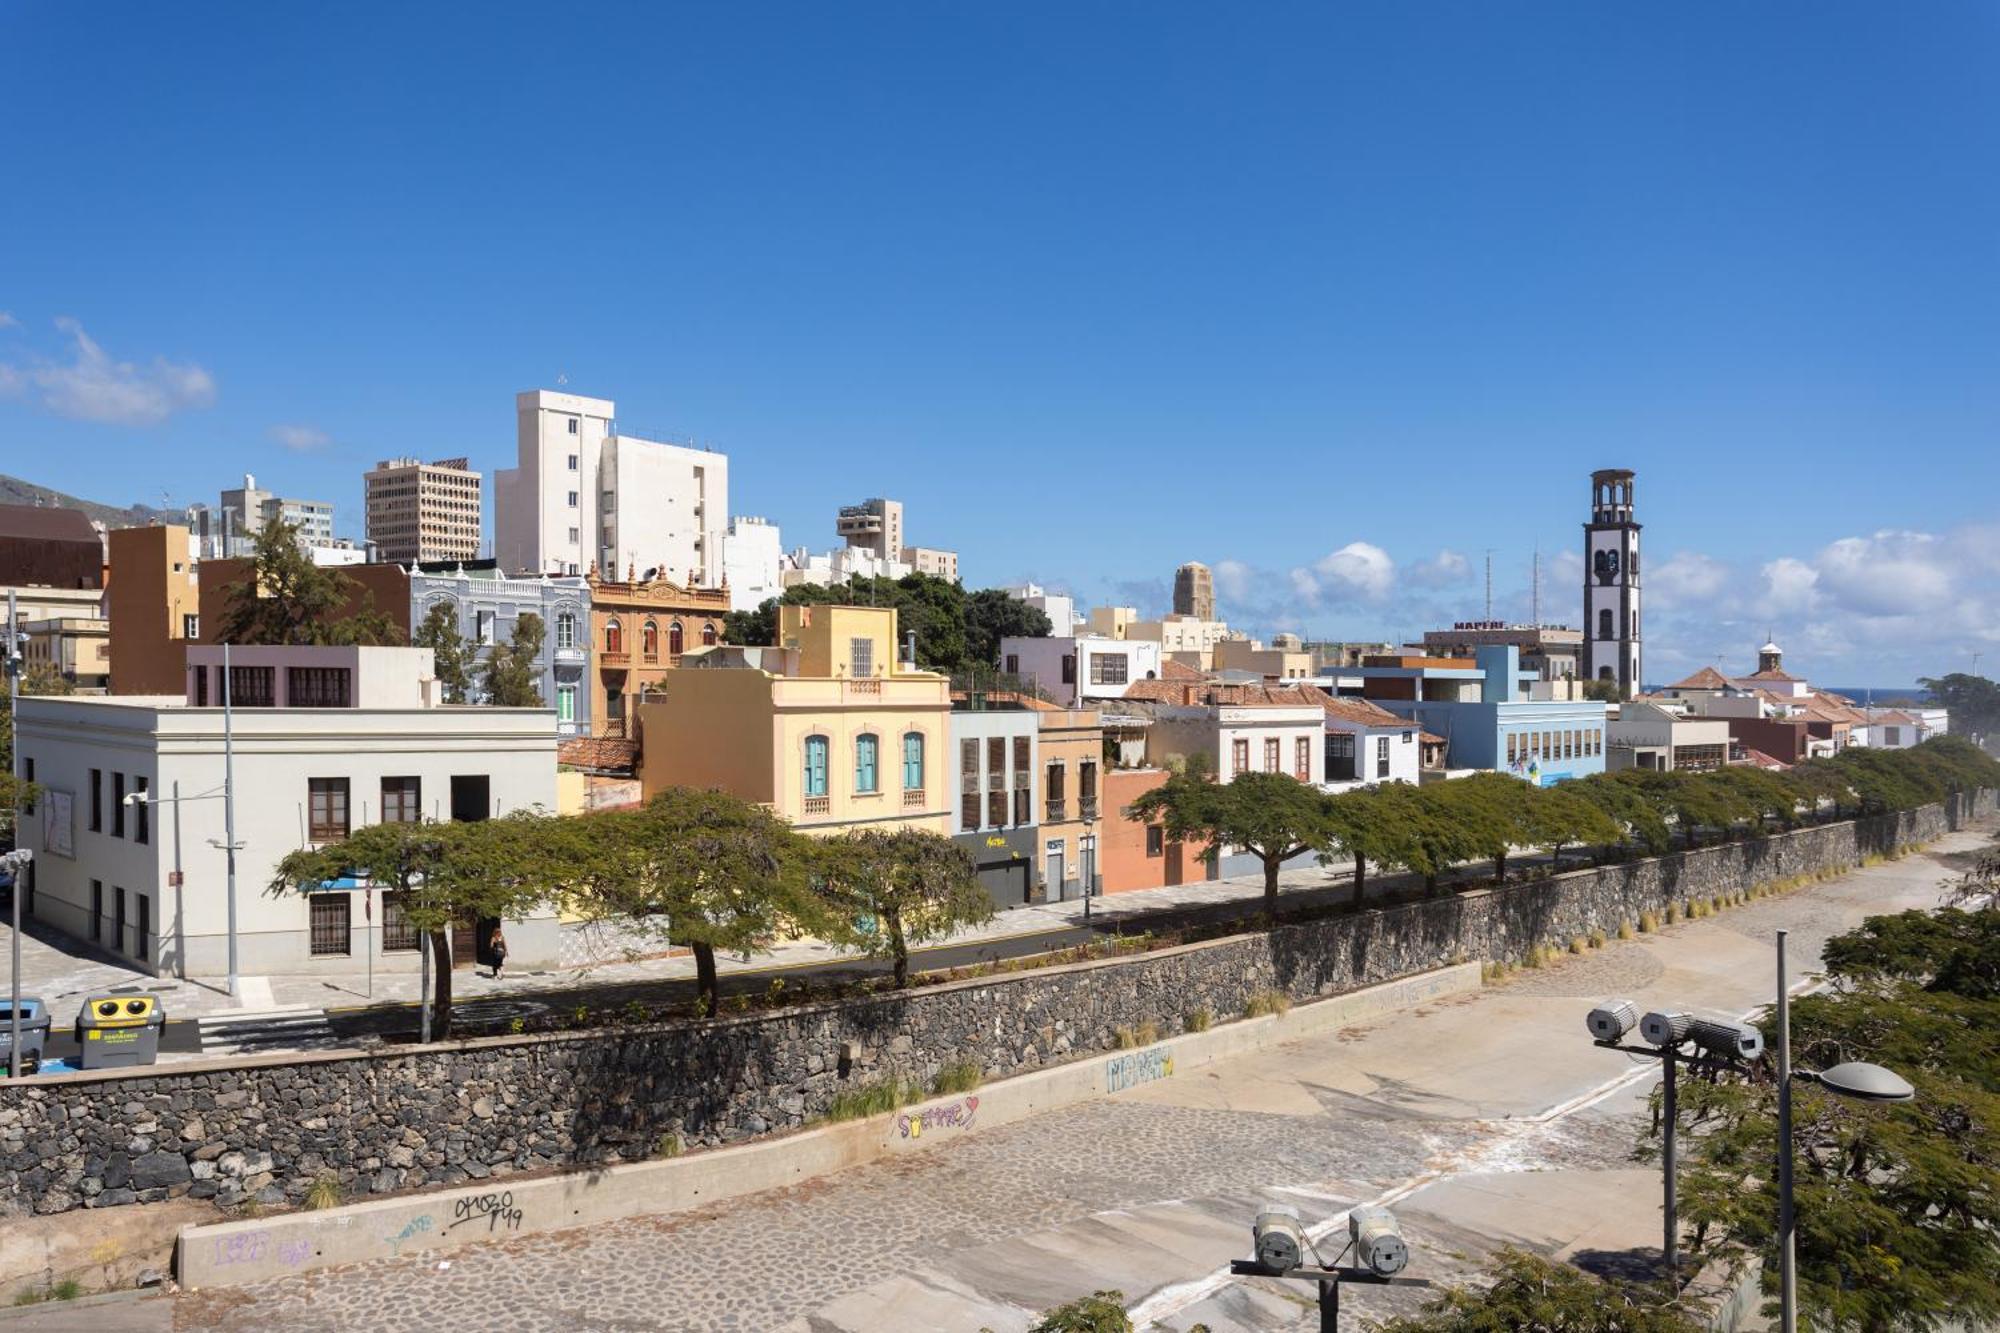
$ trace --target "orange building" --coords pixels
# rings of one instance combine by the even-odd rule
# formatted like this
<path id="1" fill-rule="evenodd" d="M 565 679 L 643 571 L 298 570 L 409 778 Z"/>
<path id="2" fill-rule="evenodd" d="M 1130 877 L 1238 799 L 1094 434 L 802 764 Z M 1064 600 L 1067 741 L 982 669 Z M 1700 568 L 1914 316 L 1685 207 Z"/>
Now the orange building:
<path id="1" fill-rule="evenodd" d="M 111 577 L 105 599 L 110 632 L 109 693 L 125 695 L 178 695 L 184 691 L 186 680 L 185 649 L 199 634 L 199 595 L 189 530 L 183 526 L 165 526 L 113 529 L 107 533 Z"/>
<path id="2" fill-rule="evenodd" d="M 728 590 L 692 588 L 661 577 L 606 582 L 594 570 L 585 578 L 590 591 L 594 665 L 590 721 L 597 736 L 633 736 L 640 697 L 661 688 L 667 673 L 680 665 L 683 652 L 720 643 L 730 600 Z"/>
<path id="3" fill-rule="evenodd" d="M 1163 768 L 1111 769 L 1104 775 L 1104 797 L 1102 891 L 1107 894 L 1203 881 L 1214 878 L 1212 863 L 1201 856 L 1199 848 L 1166 838 L 1160 818 L 1145 822 L 1129 817 L 1125 811 L 1144 794 L 1164 784 L 1170 774 Z"/>

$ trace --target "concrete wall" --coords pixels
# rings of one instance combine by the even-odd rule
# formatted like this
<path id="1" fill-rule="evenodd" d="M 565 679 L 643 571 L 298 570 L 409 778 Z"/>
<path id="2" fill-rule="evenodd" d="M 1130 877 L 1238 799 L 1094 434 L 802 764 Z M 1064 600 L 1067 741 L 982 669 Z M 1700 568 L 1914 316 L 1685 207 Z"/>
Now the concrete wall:
<path id="1" fill-rule="evenodd" d="M 1172 1031 L 1193 1008 L 1240 1014 L 1249 995 L 1276 987 L 1303 1001 L 1420 972 L 1460 959 L 1519 958 L 1530 947 L 1605 929 L 1676 901 L 1857 863 L 1864 854 L 1937 838 L 1966 814 L 1994 811 L 1990 791 L 1969 811 L 1938 807 L 1617 865 L 1124 958 L 973 980 L 853 1003 L 692 1025 L 476 1041 L 371 1054 L 248 1058 L 0 1084 L 0 1213 L 48 1212 L 184 1196 L 297 1202 L 320 1172 L 336 1173 L 350 1192 L 383 1194 L 430 1185 L 457 1186 L 529 1170 L 650 1158 L 667 1132 L 701 1147 L 735 1143 L 821 1115 L 837 1092 L 892 1077 L 928 1078 L 946 1063 L 969 1058 L 998 1078 L 1113 1048 L 1117 1029 L 1155 1020 Z"/>

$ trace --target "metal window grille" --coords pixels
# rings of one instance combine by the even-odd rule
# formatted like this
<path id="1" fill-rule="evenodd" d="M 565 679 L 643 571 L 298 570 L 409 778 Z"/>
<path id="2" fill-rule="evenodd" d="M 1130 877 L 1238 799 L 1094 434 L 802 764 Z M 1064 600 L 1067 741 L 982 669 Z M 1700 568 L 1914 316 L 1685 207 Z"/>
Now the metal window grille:
<path id="1" fill-rule="evenodd" d="M 234 707 L 273 707 L 275 703 L 275 671 L 272 667 L 238 666 L 232 665 L 229 669 L 230 704 Z"/>
<path id="2" fill-rule="evenodd" d="M 310 928 L 310 955 L 315 956 L 347 956 L 351 951 L 349 895 L 343 893 L 309 894 Z"/>
<path id="3" fill-rule="evenodd" d="M 346 708 L 351 705 L 351 676 L 347 668 L 305 667 L 289 667 L 287 671 L 287 694 L 289 707 Z"/>
<path id="4" fill-rule="evenodd" d="M 420 934 L 407 915 L 407 895 L 401 892 L 384 892 L 383 897 L 383 918 L 382 947 L 385 952 L 415 950 L 420 946 Z"/>

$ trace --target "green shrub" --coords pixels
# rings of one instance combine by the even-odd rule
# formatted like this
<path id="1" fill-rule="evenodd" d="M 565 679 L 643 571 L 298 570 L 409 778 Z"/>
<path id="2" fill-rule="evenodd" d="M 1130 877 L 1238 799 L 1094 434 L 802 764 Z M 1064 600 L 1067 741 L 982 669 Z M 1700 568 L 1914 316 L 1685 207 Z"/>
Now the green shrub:
<path id="1" fill-rule="evenodd" d="M 892 1078 L 886 1082 L 842 1091 L 835 1094 L 828 1104 L 825 1119 L 836 1122 L 861 1119 L 895 1110 L 921 1099 L 924 1094 L 920 1086 Z"/>
<path id="2" fill-rule="evenodd" d="M 1202 1032 L 1208 1030 L 1212 1023 L 1212 1014 L 1206 1006 L 1202 1006 L 1188 1013 L 1184 1019 L 1184 1029 L 1189 1032 Z"/>
<path id="3" fill-rule="evenodd" d="M 1642 912 L 1639 919 L 1638 930 L 1642 933 L 1655 933 L 1661 928 L 1661 918 L 1658 913 L 1648 910 Z"/>
<path id="4" fill-rule="evenodd" d="M 1246 999 L 1244 1007 L 1245 1017 L 1253 1018 L 1270 1015 L 1281 1015 L 1287 1013 L 1291 1007 L 1291 998 L 1281 990 L 1267 989 L 1254 992 Z"/>
<path id="5" fill-rule="evenodd" d="M 674 1131 L 667 1131 L 659 1136 L 655 1146 L 654 1156 L 658 1158 L 674 1158 L 680 1156 L 685 1150 L 685 1143 L 679 1133 Z"/>
<path id="6" fill-rule="evenodd" d="M 1632 924 L 1629 920 L 1621 922 L 1617 929 L 1616 938 L 1622 941 L 1629 941 L 1634 938 L 1635 932 Z"/>
<path id="7" fill-rule="evenodd" d="M 1589 946 L 1593 949 L 1603 949 L 1607 943 L 1607 937 L 1604 931 L 1600 929 L 1593 929 L 1588 936 Z"/>
<path id="8" fill-rule="evenodd" d="M 943 1066 L 933 1080 L 932 1091 L 935 1095 L 943 1095 L 968 1092 L 978 1087 L 983 1079 L 983 1070 L 977 1062 L 970 1059 L 962 1059 Z"/>
<path id="9" fill-rule="evenodd" d="M 331 1173 L 322 1173 L 313 1182 L 305 1194 L 302 1207 L 307 1210 L 322 1210 L 340 1206 L 344 1200 L 341 1186 L 338 1177 Z"/>
<path id="10" fill-rule="evenodd" d="M 1101 1290 L 1088 1297 L 1082 1297 L 1046 1311 L 1028 1333 L 1132 1333 L 1133 1327 L 1123 1308 L 1124 1294 L 1117 1290 Z"/>
<path id="11" fill-rule="evenodd" d="M 1586 937 L 1580 935 L 1572 938 L 1569 945 L 1569 952 L 1576 955 L 1580 955 L 1586 952 L 1590 946 Z"/>

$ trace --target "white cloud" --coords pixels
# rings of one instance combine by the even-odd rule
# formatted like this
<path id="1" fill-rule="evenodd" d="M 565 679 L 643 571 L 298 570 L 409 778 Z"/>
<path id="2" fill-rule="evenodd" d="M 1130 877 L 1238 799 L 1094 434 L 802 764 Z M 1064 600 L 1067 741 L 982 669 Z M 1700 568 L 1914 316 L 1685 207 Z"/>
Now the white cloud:
<path id="1" fill-rule="evenodd" d="M 323 431 L 305 424 L 278 424 L 270 427 L 266 434 L 271 440 L 287 450 L 301 453 L 314 451 L 324 447 L 330 442 L 330 437 Z"/>
<path id="2" fill-rule="evenodd" d="M 1761 607 L 1767 614 L 1784 616 L 1811 612 L 1816 602 L 1817 569 L 1793 557 L 1781 557 L 1764 565 L 1761 572 L 1764 584 Z"/>
<path id="3" fill-rule="evenodd" d="M 1645 592 L 1651 604 L 1658 609 L 1711 602 L 1728 587 L 1731 581 L 1731 570 L 1726 564 L 1702 553 L 1683 551 L 1644 571 Z"/>
<path id="4" fill-rule="evenodd" d="M 1359 600 L 1378 603 L 1388 597 L 1396 582 L 1396 565 L 1386 551 L 1370 543 L 1355 541 L 1317 560 L 1309 568 L 1296 568 L 1290 573 L 1295 590 L 1309 602 Z"/>
<path id="5" fill-rule="evenodd" d="M 1219 598 L 1237 601 L 1247 600 L 1251 595 L 1255 574 L 1245 563 L 1233 560 L 1222 560 L 1215 565 L 1211 571 L 1215 591 Z"/>
<path id="6" fill-rule="evenodd" d="M 20 321 L 9 312 L 0 310 L 0 329 L 19 327 Z"/>
<path id="7" fill-rule="evenodd" d="M 1464 582 L 1471 574 L 1471 564 L 1464 554 L 1444 548 L 1431 558 L 1416 562 L 1408 567 L 1405 573 L 1406 580 L 1419 587 L 1445 587 Z"/>
<path id="8" fill-rule="evenodd" d="M 38 396 L 43 407 L 56 415 L 110 424 L 155 425 L 181 410 L 210 407 L 216 397 L 215 382 L 209 372 L 194 363 L 176 363 L 157 356 L 147 365 L 113 360 L 87 333 L 77 320 L 65 317 L 55 320 L 55 326 L 71 340 L 73 359 L 65 363 L 37 357 L 25 364 L 0 363 L 0 396 Z"/>
<path id="9" fill-rule="evenodd" d="M 1952 600 L 1954 579 L 1953 558 L 1940 538 L 1923 532 L 1881 531 L 1868 538 L 1850 537 L 1831 543 L 1817 560 L 1819 590 L 1845 609 L 1867 615 L 1896 615 L 1937 609 Z"/>

